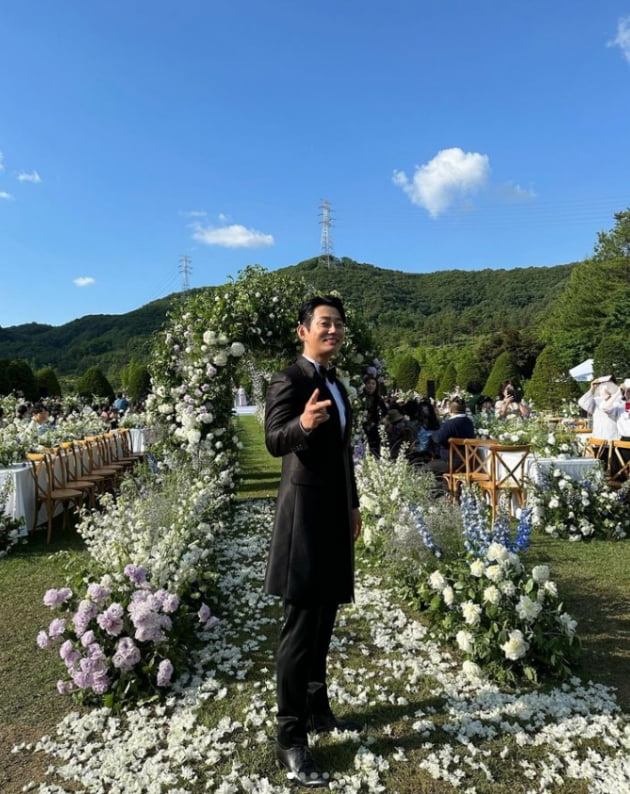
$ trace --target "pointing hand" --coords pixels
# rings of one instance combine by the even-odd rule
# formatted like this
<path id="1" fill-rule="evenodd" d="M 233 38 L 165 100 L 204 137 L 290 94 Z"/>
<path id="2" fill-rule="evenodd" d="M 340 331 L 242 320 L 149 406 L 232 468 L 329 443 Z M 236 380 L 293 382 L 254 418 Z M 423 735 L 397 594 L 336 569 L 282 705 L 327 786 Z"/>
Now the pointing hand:
<path id="1" fill-rule="evenodd" d="M 320 390 L 316 388 L 307 402 L 300 418 L 301 424 L 304 430 L 308 431 L 312 430 L 320 424 L 326 421 L 330 418 L 327 409 L 332 404 L 330 399 L 318 401 Z"/>

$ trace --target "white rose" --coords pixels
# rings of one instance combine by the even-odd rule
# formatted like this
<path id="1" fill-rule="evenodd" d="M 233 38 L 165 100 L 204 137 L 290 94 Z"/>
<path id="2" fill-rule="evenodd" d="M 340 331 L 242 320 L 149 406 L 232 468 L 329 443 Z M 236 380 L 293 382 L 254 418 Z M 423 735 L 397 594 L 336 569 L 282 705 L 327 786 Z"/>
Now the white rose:
<path id="1" fill-rule="evenodd" d="M 577 625 L 577 621 L 572 618 L 568 613 L 564 613 L 557 618 L 557 619 L 567 636 L 570 637 L 574 636 Z"/>
<path id="2" fill-rule="evenodd" d="M 538 616 L 542 608 L 541 604 L 530 599 L 527 595 L 522 595 L 516 605 L 516 611 L 520 619 L 530 622 L 534 621 Z"/>
<path id="3" fill-rule="evenodd" d="M 490 585 L 484 589 L 483 594 L 483 601 L 495 605 L 499 603 L 501 599 L 501 593 L 499 589 L 494 585 Z"/>
<path id="4" fill-rule="evenodd" d="M 209 330 L 203 333 L 203 340 L 206 345 L 214 345 L 217 339 L 216 334 L 214 331 Z"/>
<path id="5" fill-rule="evenodd" d="M 471 601 L 466 601 L 461 606 L 462 613 L 466 624 L 474 626 L 479 624 L 481 612 L 481 606 Z"/>
<path id="6" fill-rule="evenodd" d="M 515 661 L 523 657 L 527 652 L 529 648 L 529 644 L 524 639 L 522 632 L 519 630 L 513 630 L 509 635 L 508 641 L 501 646 L 506 658 Z"/>
<path id="7" fill-rule="evenodd" d="M 459 647 L 463 652 L 468 653 L 472 653 L 474 648 L 474 639 L 472 634 L 468 631 L 464 630 L 459 630 L 456 635 L 456 641 Z"/>
<path id="8" fill-rule="evenodd" d="M 479 578 L 484 574 L 485 567 L 482 561 L 476 558 L 470 565 L 470 572 L 473 577 Z"/>
<path id="9" fill-rule="evenodd" d="M 550 574 L 550 568 L 546 565 L 537 565 L 532 570 L 532 577 L 536 583 L 540 584 L 544 584 L 549 578 Z"/>
<path id="10" fill-rule="evenodd" d="M 494 561 L 499 562 L 508 559 L 508 551 L 502 544 L 495 542 L 490 544 L 486 553 L 486 558 L 490 561 Z"/>
<path id="11" fill-rule="evenodd" d="M 451 586 L 446 586 L 442 591 L 442 596 L 447 606 L 452 606 L 455 600 L 455 592 Z"/>
<path id="12" fill-rule="evenodd" d="M 441 591 L 445 588 L 447 584 L 446 580 L 440 571 L 436 570 L 430 575 L 429 579 L 429 583 L 432 589 L 437 591 Z"/>
<path id="13" fill-rule="evenodd" d="M 475 663 L 469 660 L 465 660 L 462 665 L 462 673 L 467 677 L 472 679 L 476 679 L 481 677 L 481 670 L 479 666 Z"/>
<path id="14" fill-rule="evenodd" d="M 245 348 L 243 344 L 239 342 L 233 342 L 230 348 L 230 354 L 234 357 L 239 357 L 243 355 L 245 351 Z"/>
<path id="15" fill-rule="evenodd" d="M 495 564 L 488 566 L 485 571 L 485 574 L 488 579 L 493 582 L 499 582 L 503 577 L 503 570 L 501 566 L 497 564 Z"/>
<path id="16" fill-rule="evenodd" d="M 218 366 L 224 366 L 227 364 L 228 358 L 224 351 L 220 351 L 213 357 L 213 363 Z"/>

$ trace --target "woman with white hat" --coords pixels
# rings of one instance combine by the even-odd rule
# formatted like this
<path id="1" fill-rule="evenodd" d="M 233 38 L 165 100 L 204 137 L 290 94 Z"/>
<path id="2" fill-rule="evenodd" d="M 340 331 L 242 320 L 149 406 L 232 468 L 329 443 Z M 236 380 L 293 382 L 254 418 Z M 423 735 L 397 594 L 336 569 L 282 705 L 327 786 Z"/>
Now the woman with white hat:
<path id="1" fill-rule="evenodd" d="M 592 381 L 589 391 L 582 395 L 578 401 L 579 407 L 592 415 L 592 438 L 611 440 L 620 438 L 617 422 L 619 414 L 625 408 L 622 400 L 621 391 L 617 385 L 613 376 L 603 378 L 596 378 Z"/>

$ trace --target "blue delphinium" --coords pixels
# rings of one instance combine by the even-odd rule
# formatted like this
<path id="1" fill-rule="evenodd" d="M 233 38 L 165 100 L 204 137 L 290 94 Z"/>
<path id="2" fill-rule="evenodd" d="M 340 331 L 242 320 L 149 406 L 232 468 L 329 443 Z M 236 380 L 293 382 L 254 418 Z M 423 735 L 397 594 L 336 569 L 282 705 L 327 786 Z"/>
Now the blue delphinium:
<path id="1" fill-rule="evenodd" d="M 474 557 L 482 557 L 492 540 L 488 524 L 487 511 L 482 503 L 474 494 L 471 489 L 464 487 L 461 492 L 460 499 L 460 506 L 464 528 L 464 544 L 467 552 Z"/>
<path id="2" fill-rule="evenodd" d="M 420 507 L 416 505 L 413 505 L 409 508 L 414 520 L 419 534 L 426 548 L 434 554 L 436 558 L 442 557 L 442 551 L 437 544 L 430 531 L 425 520 L 423 513 Z"/>

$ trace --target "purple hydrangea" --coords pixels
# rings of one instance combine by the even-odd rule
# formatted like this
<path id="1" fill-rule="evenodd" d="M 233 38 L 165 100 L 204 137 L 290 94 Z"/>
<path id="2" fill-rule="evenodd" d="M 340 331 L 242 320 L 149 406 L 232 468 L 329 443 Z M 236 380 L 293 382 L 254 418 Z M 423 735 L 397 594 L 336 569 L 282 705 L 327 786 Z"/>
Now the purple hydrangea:
<path id="1" fill-rule="evenodd" d="M 87 589 L 87 597 L 96 604 L 102 606 L 111 594 L 111 589 L 99 583 L 90 583 Z"/>
<path id="2" fill-rule="evenodd" d="M 98 613 L 98 606 L 90 600 L 84 599 L 80 602 L 75 614 L 72 619 L 76 633 L 80 636 L 85 633 L 90 622 Z"/>
<path id="3" fill-rule="evenodd" d="M 43 630 L 38 633 L 36 641 L 39 648 L 42 649 L 46 649 L 50 646 L 48 634 Z"/>
<path id="4" fill-rule="evenodd" d="M 137 566 L 133 564 L 128 564 L 124 569 L 124 573 L 133 583 L 137 585 L 143 585 L 146 581 L 146 569 L 142 566 Z"/>
<path id="5" fill-rule="evenodd" d="M 141 654 L 139 649 L 134 642 L 132 638 L 128 637 L 123 637 L 118 642 L 116 650 L 112 659 L 112 664 L 124 673 L 132 669 L 141 659 Z"/>
<path id="6" fill-rule="evenodd" d="M 72 595 L 72 590 L 66 587 L 65 588 L 55 589 L 54 588 L 47 590 L 43 598 L 44 605 L 52 608 L 56 608 L 67 602 Z"/>
<path id="7" fill-rule="evenodd" d="M 66 625 L 67 621 L 63 618 L 56 618 L 51 621 L 49 626 L 48 633 L 50 639 L 56 640 L 60 638 L 64 633 L 66 629 Z"/>
<path id="8" fill-rule="evenodd" d="M 157 676 L 157 685 L 160 687 L 165 687 L 170 685 L 174 669 L 170 659 L 164 659 L 159 664 Z"/>
<path id="9" fill-rule="evenodd" d="M 102 613 L 97 616 L 97 623 L 104 631 L 112 636 L 117 636 L 123 630 L 123 621 L 124 609 L 121 604 L 113 603 Z"/>

